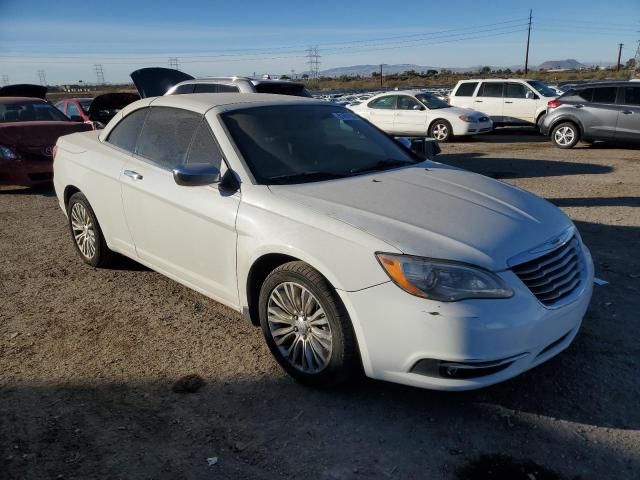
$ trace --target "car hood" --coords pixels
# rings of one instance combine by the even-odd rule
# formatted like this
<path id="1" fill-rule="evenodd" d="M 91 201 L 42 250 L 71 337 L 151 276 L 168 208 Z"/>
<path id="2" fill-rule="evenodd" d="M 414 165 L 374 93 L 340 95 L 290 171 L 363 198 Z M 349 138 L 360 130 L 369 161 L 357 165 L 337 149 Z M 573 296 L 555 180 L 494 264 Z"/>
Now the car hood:
<path id="1" fill-rule="evenodd" d="M 161 96 L 165 94 L 170 88 L 179 83 L 186 80 L 192 80 L 194 77 L 178 70 L 160 67 L 150 67 L 136 70 L 130 74 L 133 82 L 141 97 L 142 98 Z"/>
<path id="2" fill-rule="evenodd" d="M 64 121 L 35 121 L 30 122 L 0 123 L 0 145 L 19 149 L 22 147 L 52 146 L 56 144 L 57 139 L 61 136 L 77 132 L 87 131 L 93 129 L 90 125 L 78 122 Z"/>
<path id="3" fill-rule="evenodd" d="M 131 103 L 140 99 L 139 95 L 135 93 L 119 92 L 109 93 L 97 96 L 91 102 L 88 112 L 89 117 L 93 120 L 96 119 L 104 122 L 105 123 L 113 117 L 117 112 Z"/>
<path id="4" fill-rule="evenodd" d="M 313 210 L 369 233 L 406 254 L 466 262 L 496 271 L 508 269 L 508 260 L 546 241 L 567 229 L 572 224 L 563 212 L 545 200 L 523 190 L 486 177 L 433 162 L 425 162 L 412 167 L 332 181 L 283 186 L 269 186 L 272 192 Z"/>
<path id="5" fill-rule="evenodd" d="M 440 111 L 445 115 L 451 115 L 457 117 L 461 115 L 467 115 L 477 121 L 482 117 L 489 118 L 485 113 L 467 108 L 452 106 L 451 107 L 440 109 L 431 110 L 430 113 L 433 115 L 440 115 Z"/>
<path id="6" fill-rule="evenodd" d="M 15 84 L 13 85 L 8 85 L 0 88 L 0 97 L 24 97 L 45 99 L 48 88 L 44 86 L 31 84 Z"/>

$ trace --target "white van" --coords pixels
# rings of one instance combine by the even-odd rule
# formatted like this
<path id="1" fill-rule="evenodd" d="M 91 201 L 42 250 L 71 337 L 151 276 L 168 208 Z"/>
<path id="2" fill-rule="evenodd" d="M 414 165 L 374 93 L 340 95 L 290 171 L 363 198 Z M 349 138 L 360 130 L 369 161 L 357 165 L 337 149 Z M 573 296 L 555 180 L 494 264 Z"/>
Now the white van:
<path id="1" fill-rule="evenodd" d="M 557 96 L 557 93 L 543 82 L 536 80 L 514 79 L 476 79 L 459 81 L 451 94 L 449 102 L 451 105 L 479 110 L 489 115 L 495 126 L 526 125 L 536 125 L 538 121 L 546 112 L 548 102 Z"/>

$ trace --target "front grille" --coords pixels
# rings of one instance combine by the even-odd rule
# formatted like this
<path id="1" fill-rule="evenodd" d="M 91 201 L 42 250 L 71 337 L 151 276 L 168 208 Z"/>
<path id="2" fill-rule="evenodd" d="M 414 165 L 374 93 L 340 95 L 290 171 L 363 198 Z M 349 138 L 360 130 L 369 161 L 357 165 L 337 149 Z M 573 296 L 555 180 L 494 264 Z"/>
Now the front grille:
<path id="1" fill-rule="evenodd" d="M 570 241 L 553 251 L 535 259 L 512 268 L 514 272 L 538 299 L 542 303 L 547 306 L 554 306 L 572 294 L 580 285 L 584 268 L 584 262 L 581 249 L 577 238 L 573 237 Z"/>

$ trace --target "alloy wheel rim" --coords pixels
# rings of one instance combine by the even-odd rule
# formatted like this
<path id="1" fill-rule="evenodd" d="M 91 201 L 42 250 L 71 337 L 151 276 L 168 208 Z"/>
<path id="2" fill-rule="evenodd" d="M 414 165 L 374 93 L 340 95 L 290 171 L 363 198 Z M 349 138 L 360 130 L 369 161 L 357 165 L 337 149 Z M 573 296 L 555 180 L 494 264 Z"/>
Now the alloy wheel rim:
<path id="1" fill-rule="evenodd" d="M 94 225 L 88 212 L 84 205 L 80 203 L 75 203 L 72 208 L 71 213 L 71 225 L 75 242 L 82 255 L 88 259 L 92 259 L 95 255 L 96 251 L 96 237 Z"/>
<path id="2" fill-rule="evenodd" d="M 448 133 L 448 128 L 443 124 L 438 124 L 434 126 L 433 131 L 434 137 L 438 140 L 440 140 L 445 139 Z"/>
<path id="3" fill-rule="evenodd" d="M 325 311 L 317 299 L 305 286 L 295 282 L 284 282 L 277 285 L 272 291 L 268 300 L 267 311 L 269 331 L 280 352 L 290 365 L 302 372 L 310 374 L 318 373 L 328 365 L 331 357 L 332 349 L 332 333 Z"/>
<path id="4" fill-rule="evenodd" d="M 568 145 L 573 141 L 575 134 L 573 130 L 569 127 L 562 127 L 555 131 L 554 140 L 560 145 L 564 146 Z"/>

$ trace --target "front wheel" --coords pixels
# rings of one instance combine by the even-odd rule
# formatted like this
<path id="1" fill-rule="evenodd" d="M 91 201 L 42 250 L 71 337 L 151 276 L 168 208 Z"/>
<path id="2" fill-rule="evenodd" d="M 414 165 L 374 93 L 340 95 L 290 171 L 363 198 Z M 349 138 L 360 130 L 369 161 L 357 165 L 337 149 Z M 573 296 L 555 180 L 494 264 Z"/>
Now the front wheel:
<path id="1" fill-rule="evenodd" d="M 315 386 L 331 386 L 343 383 L 355 373 L 358 363 L 358 356 L 356 342 L 349 317 L 334 289 L 321 274 L 304 262 L 294 261 L 282 265 L 271 272 L 262 285 L 259 300 L 259 313 L 262 330 L 269 348 L 278 362 L 286 372 L 299 382 Z"/>
<path id="2" fill-rule="evenodd" d="M 564 122 L 554 127 L 551 133 L 551 139 L 553 144 L 558 148 L 567 149 L 574 147 L 579 140 L 580 134 L 578 127 L 574 124 L 569 122 Z"/>
<path id="3" fill-rule="evenodd" d="M 436 120 L 431 126 L 429 130 L 429 135 L 434 138 L 440 142 L 445 143 L 451 141 L 453 137 L 453 132 L 450 123 L 444 120 Z"/>

